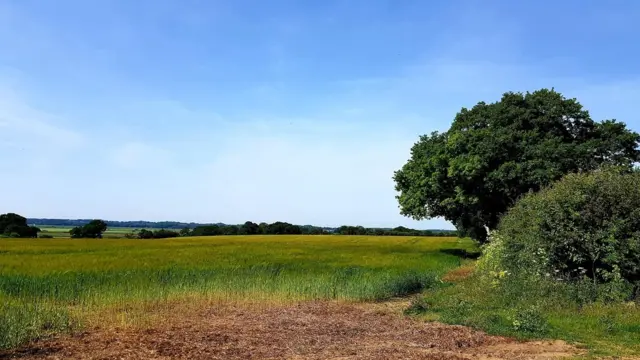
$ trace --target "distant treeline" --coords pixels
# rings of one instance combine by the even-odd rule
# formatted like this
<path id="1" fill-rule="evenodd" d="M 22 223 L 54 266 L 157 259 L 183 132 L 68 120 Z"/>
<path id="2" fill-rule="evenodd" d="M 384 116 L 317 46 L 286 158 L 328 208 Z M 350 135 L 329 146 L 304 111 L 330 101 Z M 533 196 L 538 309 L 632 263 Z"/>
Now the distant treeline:
<path id="1" fill-rule="evenodd" d="M 271 224 L 263 223 L 257 224 L 249 221 L 241 225 L 206 225 L 198 226 L 192 229 L 186 227 L 178 231 L 166 229 L 153 230 L 137 230 L 124 235 L 129 238 L 151 239 L 154 238 L 166 238 L 184 236 L 206 236 L 229 235 L 317 235 L 327 234 L 348 235 L 404 236 L 453 236 L 457 235 L 456 231 L 448 230 L 416 230 L 403 227 L 397 227 L 392 229 L 374 228 L 365 228 L 361 226 L 343 226 L 336 229 L 330 229 L 307 225 L 302 226 L 290 224 L 285 222 L 276 222 Z"/>
<path id="2" fill-rule="evenodd" d="M 108 227 L 133 228 L 146 228 L 169 229 L 175 229 L 179 230 L 185 228 L 190 228 L 192 229 L 199 226 L 212 225 L 210 224 L 195 223 L 191 222 L 189 223 L 170 221 L 153 222 L 149 221 L 105 221 Z M 56 219 L 34 218 L 28 218 L 27 222 L 32 225 L 45 226 L 54 226 L 73 227 L 88 225 L 93 219 Z M 225 224 L 216 224 L 220 226 Z"/>
<path id="3" fill-rule="evenodd" d="M 457 236 L 457 230 L 416 230 L 400 226 L 392 229 L 382 228 L 367 228 L 360 226 L 342 226 L 336 230 L 336 233 L 343 235 L 365 235 L 388 236 Z"/>
<path id="4" fill-rule="evenodd" d="M 338 228 L 320 227 L 309 225 L 294 225 L 286 222 L 262 223 L 258 224 L 250 221 L 240 225 L 232 225 L 220 223 L 214 224 L 183 223 L 179 222 L 120 221 L 104 221 L 109 228 L 122 227 L 139 229 L 126 234 L 128 238 L 150 239 L 155 238 L 167 238 L 183 236 L 249 235 L 320 235 L 324 234 L 353 235 L 398 236 L 456 236 L 457 232 L 453 230 L 417 230 L 404 227 L 388 228 L 367 228 L 360 226 L 342 226 Z M 85 227 L 94 220 L 43 219 L 33 219 L 28 219 L 28 224 L 43 226 L 62 226 Z"/>

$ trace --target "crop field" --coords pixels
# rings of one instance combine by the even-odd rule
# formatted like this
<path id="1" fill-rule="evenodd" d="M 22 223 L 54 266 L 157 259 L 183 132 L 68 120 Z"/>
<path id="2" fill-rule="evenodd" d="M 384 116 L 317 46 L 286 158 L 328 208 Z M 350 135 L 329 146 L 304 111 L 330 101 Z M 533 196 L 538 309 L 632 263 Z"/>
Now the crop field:
<path id="1" fill-rule="evenodd" d="M 73 227 L 61 226 L 36 226 L 41 229 L 40 235 L 49 235 L 55 238 L 69 238 L 70 236 L 69 232 Z M 104 232 L 103 237 L 106 238 L 124 238 L 125 234 L 129 233 L 138 228 L 116 227 L 110 227 Z M 155 230 L 157 229 L 149 228 L 146 230 Z"/>
<path id="2" fill-rule="evenodd" d="M 112 314 L 116 321 L 126 322 L 136 317 L 134 308 L 195 298 L 228 302 L 286 302 L 306 300 L 337 300 L 356 301 L 379 300 L 410 294 L 435 285 L 439 276 L 462 263 L 456 252 L 475 251 L 472 241 L 453 238 L 413 237 L 320 236 L 219 236 L 157 240 L 95 239 L 4 239 L 0 244 L 0 346 L 4 348 L 14 347 L 31 339 L 54 333 L 71 331 L 81 327 L 98 313 L 104 322 L 106 314 Z"/>
<path id="3" fill-rule="evenodd" d="M 326 358 L 403 359 L 443 358 L 552 359 L 586 352 L 564 341 L 530 341 L 540 339 L 561 339 L 586 346 L 591 355 L 638 355 L 638 310 L 624 305 L 604 305 L 574 309 L 560 298 L 554 298 L 546 305 L 550 331 L 542 337 L 513 330 L 512 314 L 526 304 L 521 299 L 507 298 L 473 280 L 472 272 L 479 249 L 472 240 L 449 237 L 394 237 L 323 235 L 255 235 L 243 236 L 187 237 L 151 240 L 117 239 L 3 239 L 0 243 L 0 358 L 44 359 L 65 358 L 219 358 L 224 359 L 279 358 L 322 359 Z M 441 324 L 431 320 L 454 324 L 464 324 L 487 332 Z M 530 339 L 524 343 L 513 338 Z"/>

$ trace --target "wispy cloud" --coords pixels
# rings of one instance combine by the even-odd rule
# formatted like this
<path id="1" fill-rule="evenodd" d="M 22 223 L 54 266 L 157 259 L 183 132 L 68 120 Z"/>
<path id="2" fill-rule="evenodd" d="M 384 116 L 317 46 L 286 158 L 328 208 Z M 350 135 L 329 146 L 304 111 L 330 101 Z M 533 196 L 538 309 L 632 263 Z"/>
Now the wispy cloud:
<path id="1" fill-rule="evenodd" d="M 41 156 L 65 150 L 74 150 L 86 144 L 86 137 L 78 132 L 61 125 L 64 121 L 61 117 L 40 110 L 30 104 L 28 99 L 10 84 L 3 84 L 0 80 L 0 145 L 9 145 L 14 148 L 18 147 L 24 150 L 29 150 L 37 153 Z"/>

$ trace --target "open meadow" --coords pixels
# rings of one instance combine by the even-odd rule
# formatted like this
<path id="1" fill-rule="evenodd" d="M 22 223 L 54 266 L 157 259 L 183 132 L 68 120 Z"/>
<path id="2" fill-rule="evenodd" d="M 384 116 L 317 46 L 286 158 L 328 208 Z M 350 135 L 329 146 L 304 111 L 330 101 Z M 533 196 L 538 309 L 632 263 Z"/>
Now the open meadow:
<path id="1" fill-rule="evenodd" d="M 143 321 L 148 308 L 177 301 L 266 302 L 284 303 L 305 300 L 340 300 L 355 301 L 378 300 L 415 293 L 435 285 L 442 274 L 460 265 L 463 260 L 455 254 L 475 250 L 472 241 L 454 238 L 410 237 L 331 236 L 219 236 L 159 240 L 91 239 L 3 239 L 0 248 L 0 347 L 9 348 L 48 334 L 77 330 L 99 317 L 100 322 L 127 323 Z"/>

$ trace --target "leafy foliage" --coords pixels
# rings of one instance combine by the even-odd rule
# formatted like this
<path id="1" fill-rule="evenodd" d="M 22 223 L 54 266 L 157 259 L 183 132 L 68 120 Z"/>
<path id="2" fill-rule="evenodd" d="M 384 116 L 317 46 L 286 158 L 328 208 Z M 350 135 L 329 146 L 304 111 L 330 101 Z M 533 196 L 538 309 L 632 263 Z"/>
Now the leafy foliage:
<path id="1" fill-rule="evenodd" d="M 179 235 L 184 237 L 186 236 L 190 236 L 191 234 L 191 229 L 187 227 L 184 227 L 184 228 L 180 230 Z"/>
<path id="2" fill-rule="evenodd" d="M 70 230 L 70 234 L 72 238 L 102 238 L 102 234 L 107 230 L 107 224 L 102 220 L 93 220 L 85 225 L 76 227 Z"/>
<path id="3" fill-rule="evenodd" d="M 577 100 L 565 98 L 554 90 L 542 89 L 531 93 L 505 93 L 499 102 L 491 103 L 480 102 L 471 109 L 463 108 L 456 116 L 450 129 L 443 133 L 435 132 L 421 137 L 411 150 L 411 156 L 407 163 L 394 174 L 401 214 L 417 219 L 442 217 L 454 223 L 462 233 L 482 242 L 487 240 L 487 229 L 492 230 L 496 228 L 502 215 L 524 194 L 541 189 L 568 173 L 593 170 L 604 164 L 618 165 L 629 168 L 640 159 L 640 135 L 626 128 L 626 124 L 611 120 L 595 122 Z"/>
<path id="4" fill-rule="evenodd" d="M 259 234 L 260 230 L 260 229 L 259 225 L 250 221 L 248 221 L 243 224 L 239 230 L 239 234 L 244 235 L 252 235 Z"/>
<path id="5" fill-rule="evenodd" d="M 569 174 L 560 181 L 536 194 L 529 194 L 517 203 L 504 217 L 498 230 L 504 245 L 500 258 L 501 266 L 509 272 L 531 276 L 546 276 L 560 279 L 577 280 L 585 277 L 596 283 L 619 284 L 622 280 L 633 283 L 640 281 L 640 188 L 640 172 L 629 172 L 614 168 L 606 168 L 587 174 Z"/>
<path id="6" fill-rule="evenodd" d="M 386 236 L 437 236 L 435 237 L 444 236 L 454 236 L 457 234 L 453 231 L 441 230 L 442 231 L 434 230 L 419 230 L 411 229 L 401 226 L 392 229 L 380 228 L 367 228 L 360 226 L 342 226 L 336 230 L 336 233 L 342 235 L 363 235 Z"/>
<path id="7" fill-rule="evenodd" d="M 141 229 L 139 230 L 135 230 L 129 233 L 125 234 L 125 238 L 132 239 L 155 239 L 172 238 L 181 236 L 182 230 L 180 233 L 176 231 L 164 229 L 151 230 L 145 229 Z"/>
<path id="8" fill-rule="evenodd" d="M 545 334 L 548 330 L 548 323 L 541 311 L 536 307 L 531 306 L 531 307 L 516 310 L 512 317 L 512 324 L 515 331 L 532 334 Z"/>
<path id="9" fill-rule="evenodd" d="M 17 214 L 13 213 L 8 213 L 0 215 L 0 235 L 7 237 L 31 238 L 35 238 L 41 230 L 39 228 L 27 225 L 27 219 Z"/>

